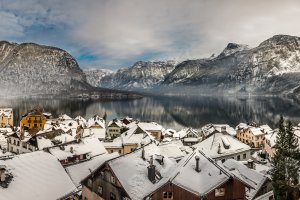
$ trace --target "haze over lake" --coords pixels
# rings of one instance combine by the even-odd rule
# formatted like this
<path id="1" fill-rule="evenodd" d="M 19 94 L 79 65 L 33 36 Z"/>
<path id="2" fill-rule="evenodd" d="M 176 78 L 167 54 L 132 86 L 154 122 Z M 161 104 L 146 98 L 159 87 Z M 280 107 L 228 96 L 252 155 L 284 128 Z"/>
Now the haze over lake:
<path id="1" fill-rule="evenodd" d="M 262 124 L 269 124 L 273 129 L 276 125 L 275 124 L 279 119 L 280 114 L 282 114 L 293 122 L 298 124 L 300 121 L 300 105 L 293 101 L 288 99 L 262 97 L 258 98 L 214 97 L 199 96 L 201 97 L 189 96 L 180 97 L 176 96 L 169 96 L 165 97 L 145 97 L 141 99 L 121 101 L 94 101 L 90 100 L 50 99 L 0 99 L 0 107 L 12 107 L 14 111 L 14 122 L 17 126 L 19 121 L 24 114 L 35 106 L 43 106 L 46 112 L 51 112 L 55 118 L 60 114 L 65 113 L 74 118 L 79 115 L 88 118 L 96 114 L 103 116 L 106 112 L 108 120 L 115 118 L 129 116 L 142 121 L 154 121 L 161 124 L 167 128 L 172 128 L 178 130 L 184 127 L 192 127 L 197 129 L 208 123 L 225 123 L 234 127 L 241 122 L 256 122 Z"/>

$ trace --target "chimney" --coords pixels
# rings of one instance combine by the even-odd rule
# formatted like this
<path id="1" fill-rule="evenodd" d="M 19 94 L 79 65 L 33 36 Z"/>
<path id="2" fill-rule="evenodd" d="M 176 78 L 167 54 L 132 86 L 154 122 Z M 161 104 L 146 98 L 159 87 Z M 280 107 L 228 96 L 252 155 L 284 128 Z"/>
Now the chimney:
<path id="1" fill-rule="evenodd" d="M 195 157 L 196 163 L 196 170 L 197 172 L 201 172 L 201 169 L 199 167 L 199 162 L 200 158 L 197 154 Z"/>
<path id="2" fill-rule="evenodd" d="M 142 152 L 142 159 L 145 160 L 145 151 L 143 147 Z"/>
<path id="3" fill-rule="evenodd" d="M 0 165 L 0 183 L 6 182 L 5 181 L 6 177 L 5 173 L 6 169 L 6 166 L 4 165 Z"/>
<path id="4" fill-rule="evenodd" d="M 218 154 L 221 154 L 221 146 L 219 142 L 218 150 Z"/>
<path id="5" fill-rule="evenodd" d="M 73 152 L 73 147 L 71 145 L 70 149 L 70 152 L 73 153 L 74 151 Z"/>
<path id="6" fill-rule="evenodd" d="M 221 128 L 221 132 L 224 133 L 226 132 L 226 126 L 222 126 Z"/>
<path id="7" fill-rule="evenodd" d="M 156 177 L 155 170 L 155 165 L 153 165 L 153 156 L 151 156 L 150 161 L 150 165 L 148 167 L 148 179 L 153 183 L 155 183 L 155 175 Z"/>

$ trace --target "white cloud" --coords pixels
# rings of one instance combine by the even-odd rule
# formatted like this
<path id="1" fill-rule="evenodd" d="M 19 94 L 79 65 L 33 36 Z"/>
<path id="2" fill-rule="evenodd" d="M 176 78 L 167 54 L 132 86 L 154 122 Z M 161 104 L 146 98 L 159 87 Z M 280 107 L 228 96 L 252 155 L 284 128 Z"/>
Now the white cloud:
<path id="1" fill-rule="evenodd" d="M 19 23 L 19 22 L 18 18 L 14 15 L 10 13 L 0 11 L 0 38 L 7 38 L 7 37 L 11 38 L 18 37 L 23 35 L 23 28 Z"/>
<path id="2" fill-rule="evenodd" d="M 276 34 L 287 34 L 300 36 L 300 29 L 298 25 L 300 2 L 292 0 L 288 1 L 270 0 L 253 0 L 249 1 L 231 0 L 224 1 L 218 0 L 115 0 L 66 0 L 62 1 L 58 0 L 45 1 L 33 0 L 0 0 L 0 12 L 2 7 L 5 13 L 10 15 L 5 18 L 7 22 L 0 21 L 0 37 L 10 32 L 16 35 L 23 33 L 23 28 L 36 24 L 65 24 L 67 28 L 60 39 L 65 40 L 78 45 L 103 58 L 99 63 L 117 65 L 129 60 L 139 60 L 143 54 L 155 54 L 154 59 L 174 58 L 176 59 L 197 58 L 220 52 L 228 42 L 246 43 L 254 47 L 264 40 Z"/>

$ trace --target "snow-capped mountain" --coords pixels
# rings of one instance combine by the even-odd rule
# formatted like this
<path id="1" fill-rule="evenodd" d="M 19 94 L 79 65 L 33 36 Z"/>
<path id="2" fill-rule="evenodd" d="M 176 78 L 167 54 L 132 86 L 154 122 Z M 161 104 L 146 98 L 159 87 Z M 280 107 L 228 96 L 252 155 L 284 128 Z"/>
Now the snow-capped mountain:
<path id="1" fill-rule="evenodd" d="M 131 93 L 111 90 L 106 89 L 96 88 L 87 83 L 85 73 L 81 70 L 76 61 L 71 55 L 62 49 L 31 43 L 21 43 L 23 44 L 12 43 L 5 41 L 0 41 L 0 96 L 37 96 L 52 95 L 79 96 L 84 93 L 85 97 L 95 95 L 99 98 L 119 98 L 135 98 Z"/>
<path id="2" fill-rule="evenodd" d="M 85 75 L 86 73 L 87 82 L 91 85 L 95 87 L 97 87 L 101 86 L 101 80 L 104 76 L 105 77 L 109 75 L 112 75 L 114 72 L 112 70 L 104 69 L 87 69 L 85 70 L 84 71 Z"/>
<path id="3" fill-rule="evenodd" d="M 181 63 L 169 74 L 167 76 L 163 83 L 167 85 L 198 85 L 208 87 L 212 87 L 216 89 L 227 89 L 232 92 L 258 92 L 282 93 L 287 94 L 292 92 L 299 87 L 300 57 L 300 38 L 286 35 L 277 35 L 263 42 L 257 47 L 251 49 L 247 48 L 243 48 L 239 45 L 233 45 L 229 44 L 221 54 L 215 58 L 211 59 L 194 60 Z"/>
<path id="4" fill-rule="evenodd" d="M 116 73 L 107 75 L 101 79 L 99 86 L 104 87 L 123 89 L 151 88 L 152 88 L 158 85 L 164 80 L 165 76 L 171 72 L 175 68 L 176 62 L 174 61 L 164 61 L 152 62 L 148 61 L 148 62 L 139 61 L 132 66 L 128 68 L 118 70 Z"/>
<path id="5" fill-rule="evenodd" d="M 124 88 L 134 90 L 140 88 L 156 88 L 161 86 L 164 88 L 173 88 L 176 86 L 193 86 L 200 91 L 206 91 L 211 92 L 212 88 L 216 93 L 237 93 L 272 94 L 295 95 L 300 94 L 300 37 L 284 35 L 276 35 L 271 38 L 263 42 L 254 48 L 244 45 L 229 43 L 223 51 L 217 56 L 204 59 L 191 60 L 187 60 L 180 63 L 170 62 L 138 62 L 129 68 L 120 70 L 114 74 L 110 74 L 101 78 L 100 87 L 117 88 Z"/>

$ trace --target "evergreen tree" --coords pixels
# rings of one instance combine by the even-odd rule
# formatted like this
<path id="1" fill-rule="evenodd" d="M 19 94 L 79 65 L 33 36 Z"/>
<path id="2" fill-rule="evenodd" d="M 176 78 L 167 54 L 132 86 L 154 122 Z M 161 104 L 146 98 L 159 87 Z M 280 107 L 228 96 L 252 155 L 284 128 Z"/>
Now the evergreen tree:
<path id="1" fill-rule="evenodd" d="M 103 118 L 105 121 L 106 122 L 107 117 L 107 113 L 105 111 Z"/>
<path id="2" fill-rule="evenodd" d="M 279 124 L 279 128 L 276 140 L 276 152 L 273 158 L 272 163 L 273 167 L 271 171 L 274 196 L 276 200 L 281 200 L 292 199 L 291 192 L 295 186 L 299 183 L 299 160 L 298 158 L 299 154 L 298 141 L 294 133 L 292 124 L 289 120 L 286 125 L 282 116 L 280 116 Z"/>

